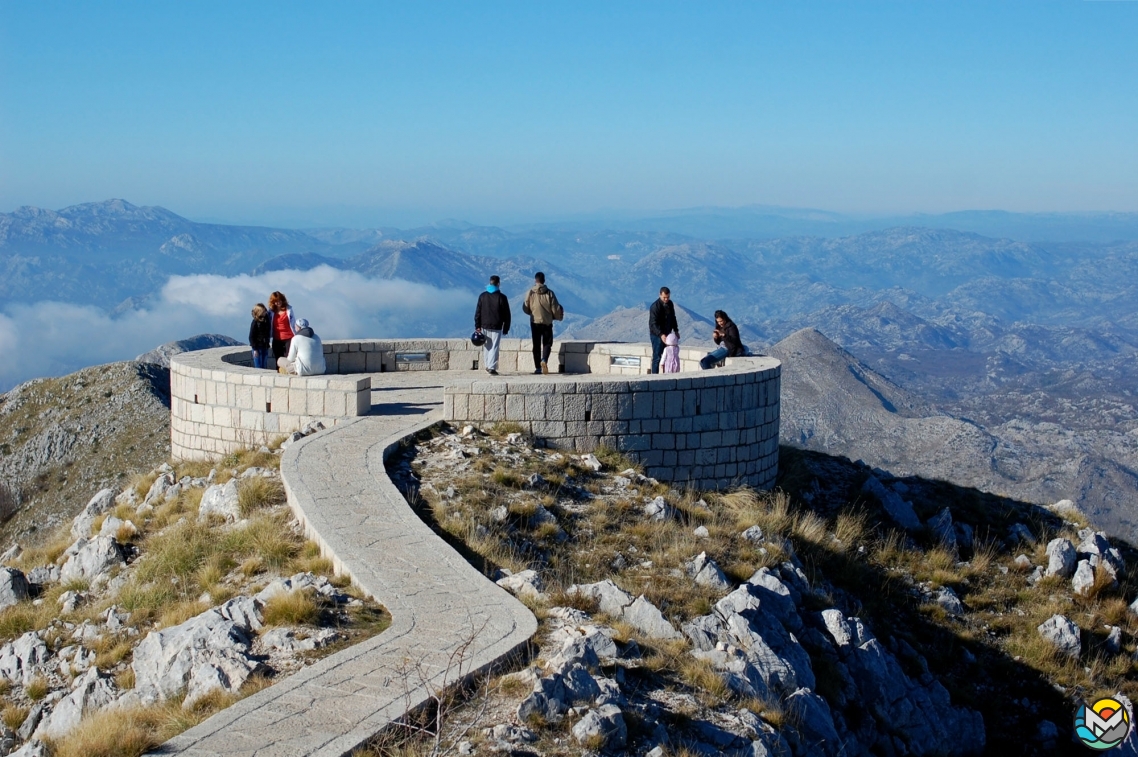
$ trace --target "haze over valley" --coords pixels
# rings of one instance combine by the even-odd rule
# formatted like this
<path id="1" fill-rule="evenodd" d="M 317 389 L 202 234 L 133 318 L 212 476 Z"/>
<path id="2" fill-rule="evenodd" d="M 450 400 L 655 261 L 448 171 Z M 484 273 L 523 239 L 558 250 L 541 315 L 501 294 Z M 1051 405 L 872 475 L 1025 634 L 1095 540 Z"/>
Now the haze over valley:
<path id="1" fill-rule="evenodd" d="M 672 287 L 685 343 L 710 343 L 713 310 L 724 309 L 739 323 L 746 344 L 785 359 L 784 442 L 861 459 L 894 472 L 939 477 L 1036 502 L 1073 498 L 1111 531 L 1137 536 L 1138 414 L 1133 406 L 1138 346 L 1138 223 L 1126 214 L 955 214 L 919 218 L 860 220 L 861 232 L 843 235 L 855 223 L 840 216 L 779 209 L 703 209 L 648 218 L 504 227 L 450 221 L 415 229 L 281 229 L 196 223 L 165 209 L 112 200 L 52 210 L 23 207 L 0 218 L 0 342 L 24 356 L 0 368 L 0 390 L 40 375 L 60 375 L 91 364 L 128 359 L 162 343 L 206 332 L 245 337 L 250 306 L 280 288 L 325 338 L 469 334 L 474 298 L 494 272 L 515 304 L 515 335 L 526 336 L 520 303 L 535 270 L 543 270 L 568 311 L 557 338 L 644 341 L 648 307 L 661 284 Z M 920 418 L 944 418 L 961 444 L 939 446 Z M 1118 239 L 1070 240 L 1095 223 Z M 1019 233 L 1023 239 L 975 233 L 982 224 Z M 775 237 L 784 226 L 808 233 Z M 881 433 L 864 432 L 870 416 Z M 965 230 L 930 226 L 955 221 Z"/>

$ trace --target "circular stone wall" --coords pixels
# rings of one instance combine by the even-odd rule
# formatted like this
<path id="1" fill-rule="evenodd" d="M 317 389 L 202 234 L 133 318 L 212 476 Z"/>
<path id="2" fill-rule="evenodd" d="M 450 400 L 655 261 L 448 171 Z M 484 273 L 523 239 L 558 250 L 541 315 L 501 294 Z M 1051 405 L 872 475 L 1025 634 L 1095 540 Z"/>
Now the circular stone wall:
<path id="1" fill-rule="evenodd" d="M 176 459 L 201 459 L 261 444 L 318 420 L 326 426 L 372 412 L 372 389 L 383 387 L 385 373 L 424 370 L 445 372 L 442 419 L 457 424 L 515 423 L 550 446 L 582 453 L 604 446 L 621 451 L 644 466 L 648 476 L 705 490 L 743 484 L 761 488 L 773 487 L 777 471 L 779 424 L 780 362 L 770 357 L 731 358 L 712 371 L 697 368 L 703 351 L 681 348 L 681 373 L 648 376 L 652 348 L 645 344 L 558 342 L 550 362 L 557 375 L 533 376 L 529 340 L 503 339 L 499 370 L 508 374 L 492 377 L 478 371 L 482 353 L 465 340 L 347 340 L 325 342 L 328 375 L 298 378 L 252 368 L 249 348 L 231 347 L 179 354 L 171 360 L 171 452 Z"/>

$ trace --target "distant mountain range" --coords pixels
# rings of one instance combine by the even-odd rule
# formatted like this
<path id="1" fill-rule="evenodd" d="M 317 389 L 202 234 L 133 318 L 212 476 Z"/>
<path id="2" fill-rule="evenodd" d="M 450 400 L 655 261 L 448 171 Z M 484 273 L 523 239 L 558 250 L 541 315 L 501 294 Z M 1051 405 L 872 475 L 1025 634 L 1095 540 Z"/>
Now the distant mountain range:
<path id="1" fill-rule="evenodd" d="M 707 343 L 714 309 L 725 309 L 740 326 L 745 343 L 764 352 L 785 338 L 788 386 L 787 442 L 1031 499 L 1082 497 L 1100 520 L 1119 530 L 1135 527 L 1127 502 L 1138 487 L 1138 214 L 1045 214 L 971 213 L 899 218 L 896 226 L 815 211 L 762 208 L 698 209 L 650 218 L 604 218 L 503 228 L 449 221 L 415 229 L 316 229 L 303 231 L 196 223 L 166 210 L 114 200 L 51 211 L 25 207 L 0 217 L 0 306 L 51 299 L 98 306 L 116 317 L 144 304 L 173 275 L 210 273 L 229 276 L 328 266 L 373 278 L 415 282 L 475 296 L 495 272 L 518 309 L 535 270 L 544 270 L 568 312 L 558 336 L 610 340 L 645 340 L 648 308 L 662 284 L 672 288 L 685 344 Z M 468 333 L 470 323 L 430 324 L 432 334 Z M 408 334 L 423 332 L 423 324 L 407 323 Z"/>

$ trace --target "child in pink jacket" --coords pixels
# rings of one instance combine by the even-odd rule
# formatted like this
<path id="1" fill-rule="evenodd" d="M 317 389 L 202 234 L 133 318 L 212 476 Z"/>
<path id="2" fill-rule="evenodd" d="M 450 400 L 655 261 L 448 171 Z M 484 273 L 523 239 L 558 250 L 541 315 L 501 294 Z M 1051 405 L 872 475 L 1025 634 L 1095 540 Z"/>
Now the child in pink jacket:
<path id="1" fill-rule="evenodd" d="M 665 346 L 662 357 L 661 366 L 662 373 L 677 373 L 680 371 L 679 350 L 679 336 L 673 331 L 664 336 L 663 340 Z"/>

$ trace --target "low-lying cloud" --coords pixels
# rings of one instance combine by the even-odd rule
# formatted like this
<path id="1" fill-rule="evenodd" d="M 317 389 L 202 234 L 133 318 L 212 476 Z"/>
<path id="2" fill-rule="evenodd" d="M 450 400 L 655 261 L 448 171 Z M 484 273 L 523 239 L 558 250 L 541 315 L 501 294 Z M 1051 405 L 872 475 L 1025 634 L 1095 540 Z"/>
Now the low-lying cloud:
<path id="1" fill-rule="evenodd" d="M 322 267 L 308 271 L 278 271 L 257 276 L 243 275 L 232 277 L 205 275 L 172 277 L 157 296 L 140 308 L 113 317 L 95 307 L 48 301 L 3 306 L 0 318 L 0 392 L 33 377 L 62 375 L 86 366 L 130 359 L 163 343 L 205 333 L 225 334 L 245 342 L 253 304 L 266 302 L 271 291 L 285 292 L 297 317 L 307 318 L 316 332 L 324 339 L 411 336 L 453 336 L 469 333 L 474 303 L 469 293 L 396 280 L 372 279 L 353 272 Z"/>

